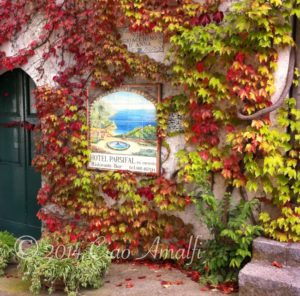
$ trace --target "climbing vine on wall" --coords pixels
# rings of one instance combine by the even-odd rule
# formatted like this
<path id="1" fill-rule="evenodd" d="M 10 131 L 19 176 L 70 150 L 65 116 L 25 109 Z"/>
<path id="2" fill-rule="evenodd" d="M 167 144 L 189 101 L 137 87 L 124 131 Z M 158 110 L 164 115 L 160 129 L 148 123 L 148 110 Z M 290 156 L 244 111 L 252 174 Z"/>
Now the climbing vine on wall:
<path id="1" fill-rule="evenodd" d="M 185 171 L 184 181 L 193 180 L 194 166 L 198 165 L 199 175 L 203 169 L 215 175 L 220 173 L 225 180 L 228 188 L 237 188 L 244 199 L 248 199 L 246 189 L 255 193 L 257 198 L 266 204 L 274 203 L 282 213 L 274 220 L 266 213 L 262 213 L 260 219 L 263 223 L 267 236 L 283 241 L 299 241 L 300 237 L 299 201 L 297 168 L 299 160 L 297 123 L 297 112 L 294 104 L 290 104 L 291 110 L 284 113 L 286 118 L 282 125 L 284 129 L 278 130 L 271 127 L 270 115 L 271 97 L 275 90 L 273 74 L 277 66 L 278 50 L 295 45 L 291 35 L 292 30 L 290 16 L 299 16 L 299 3 L 295 1 L 239 1 L 224 18 L 223 12 L 215 10 L 220 3 L 215 2 L 203 7 L 192 19 L 179 22 L 157 21 L 156 17 L 160 15 L 160 10 L 156 14 L 149 10 L 148 4 L 143 1 L 126 1 L 127 16 L 131 19 L 133 27 L 138 27 L 141 19 L 149 18 L 149 22 L 153 25 L 153 31 L 163 31 L 170 35 L 171 50 L 170 55 L 173 60 L 173 81 L 183 87 L 184 95 L 175 97 L 164 102 L 166 108 L 177 108 L 178 112 L 186 111 L 186 138 L 193 145 L 203 160 L 202 164 L 191 157 L 190 173 Z M 179 158 L 186 158 L 187 151 L 179 154 Z M 286 128 L 292 129 L 293 136 L 286 133 Z M 284 117 L 280 116 L 279 121 L 282 122 Z M 269 108 L 269 112 L 260 112 Z M 288 93 L 283 93 L 281 100 Z M 288 122 L 287 118 L 291 118 L 292 122 Z"/>
<path id="2" fill-rule="evenodd" d="M 39 88 L 36 92 L 38 115 L 41 119 L 42 133 L 37 149 L 44 152 L 35 157 L 34 165 L 40 170 L 47 181 L 39 193 L 38 200 L 41 205 L 45 205 L 49 201 L 66 209 L 64 217 L 58 217 L 52 213 L 41 211 L 38 215 L 45 223 L 49 231 L 58 235 L 64 234 L 67 241 L 75 241 L 79 240 L 94 241 L 103 235 L 115 250 L 129 247 L 132 254 L 137 254 L 140 246 L 148 250 L 157 236 L 169 242 L 168 245 L 162 241 L 161 248 L 168 249 L 170 243 L 175 248 L 186 248 L 191 228 L 184 225 L 182 221 L 174 216 L 159 213 L 158 209 L 170 212 L 183 209 L 190 203 L 189 197 L 184 195 L 184 191 L 176 184 L 162 177 L 155 179 L 139 180 L 134 174 L 117 172 L 104 173 L 95 173 L 86 169 L 89 155 L 87 137 L 86 112 L 82 93 L 80 99 L 72 97 L 67 88 L 52 89 L 47 88 Z M 112 204 L 109 208 L 108 204 Z"/>
<path id="3" fill-rule="evenodd" d="M 162 247 L 166 249 L 186 248 L 192 229 L 171 213 L 185 208 L 192 201 L 185 186 L 194 179 L 195 170 L 206 171 L 212 185 L 217 174 L 222 175 L 228 187 L 241 190 L 245 199 L 244 187 L 256 193 L 262 202 L 274 203 L 281 211 L 280 218 L 273 220 L 266 214 L 260 216 L 268 236 L 285 241 L 300 241 L 298 174 L 299 151 L 296 144 L 298 128 L 295 121 L 290 120 L 282 125 L 292 129 L 295 134 L 291 137 L 272 128 L 269 114 L 246 121 L 241 119 L 271 106 L 271 97 L 275 90 L 273 74 L 276 67 L 279 49 L 295 45 L 291 35 L 290 17 L 300 14 L 299 1 L 263 0 L 240 1 L 225 13 L 219 9 L 223 1 L 210 0 L 201 4 L 188 0 L 166 1 L 144 0 L 67 0 L 63 1 L 27 0 L 8 1 L 2 0 L 0 4 L 0 45 L 13 40 L 15 35 L 24 33 L 36 19 L 40 20 L 41 30 L 37 30 L 33 39 L 13 56 L 7 56 L 5 52 L 0 52 L 0 70 L 21 67 L 42 47 L 43 55 L 37 69 L 42 77 L 48 59 L 55 58 L 61 70 L 53 77 L 56 87 L 42 86 L 36 90 L 37 108 L 41 124 L 35 165 L 43 174 L 45 182 L 37 198 L 41 205 L 54 204 L 65 209 L 62 215 L 49 211 L 41 210 L 39 216 L 50 232 L 67 241 L 94 240 L 103 235 L 113 248 L 130 247 L 134 255 L 142 247 L 148 251 L 156 235 L 163 238 Z M 195 162 L 196 157 L 189 157 L 189 167 L 184 160 L 184 171 L 179 167 L 179 178 L 170 180 L 162 176 L 158 178 L 142 178 L 130 173 L 118 172 L 94 172 L 86 169 L 89 156 L 86 117 L 87 87 L 109 89 L 120 85 L 128 78 L 137 77 L 156 82 L 171 82 L 180 89 L 182 93 L 165 99 L 158 108 L 159 136 L 163 138 L 167 136 L 167 120 L 170 112 L 179 112 L 184 118 L 185 135 L 189 149 L 179 153 L 178 158 L 198 152 L 202 160 Z M 162 32 L 171 47 L 169 55 L 171 62 L 169 66 L 156 62 L 145 55 L 130 53 L 122 42 L 118 29 L 122 26 L 129 26 L 132 32 Z M 298 120 L 298 113 L 293 109 L 294 119 Z"/>

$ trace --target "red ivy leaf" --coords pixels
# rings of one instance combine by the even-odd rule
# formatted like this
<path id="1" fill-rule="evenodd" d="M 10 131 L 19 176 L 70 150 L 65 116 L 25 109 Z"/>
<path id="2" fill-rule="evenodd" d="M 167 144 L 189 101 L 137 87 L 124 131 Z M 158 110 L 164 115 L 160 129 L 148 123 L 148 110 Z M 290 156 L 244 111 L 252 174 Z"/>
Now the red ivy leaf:
<path id="1" fill-rule="evenodd" d="M 184 284 L 182 280 L 177 280 L 175 281 L 161 281 L 161 285 L 165 288 L 167 288 L 173 285 L 182 285 Z"/>
<path id="2" fill-rule="evenodd" d="M 234 131 L 234 129 L 235 129 L 233 125 L 229 124 L 227 124 L 225 128 L 227 133 L 230 133 Z"/>
<path id="3" fill-rule="evenodd" d="M 245 59 L 245 55 L 243 53 L 239 52 L 235 57 L 235 60 L 242 64 L 243 64 Z"/>
<path id="4" fill-rule="evenodd" d="M 203 151 L 199 152 L 200 157 L 204 160 L 207 161 L 209 158 L 209 152 L 207 151 Z"/>
<path id="5" fill-rule="evenodd" d="M 204 71 L 204 66 L 203 62 L 198 62 L 196 65 L 197 70 L 200 74 L 201 73 Z"/>
<path id="6" fill-rule="evenodd" d="M 273 261 L 272 264 L 272 266 L 279 268 L 283 268 L 283 265 L 280 263 L 276 261 Z"/>
<path id="7" fill-rule="evenodd" d="M 200 25 L 204 26 L 208 25 L 211 21 L 211 19 L 209 15 L 208 14 L 204 14 L 206 15 L 203 15 L 199 17 L 199 21 Z"/>
<path id="8" fill-rule="evenodd" d="M 135 285 L 131 282 L 129 282 L 126 284 L 126 288 L 133 288 L 134 286 Z"/>
<path id="9" fill-rule="evenodd" d="M 223 22 L 222 21 L 224 17 L 224 13 L 221 11 L 216 12 L 213 16 L 213 20 L 217 23 Z"/>
<path id="10" fill-rule="evenodd" d="M 191 278 L 192 281 L 199 282 L 200 277 L 200 273 L 197 271 L 192 271 L 188 273 L 187 276 Z"/>
<path id="11" fill-rule="evenodd" d="M 205 286 L 205 287 L 200 288 L 200 291 L 205 291 L 203 292 L 208 291 L 210 290 L 209 287 Z"/>

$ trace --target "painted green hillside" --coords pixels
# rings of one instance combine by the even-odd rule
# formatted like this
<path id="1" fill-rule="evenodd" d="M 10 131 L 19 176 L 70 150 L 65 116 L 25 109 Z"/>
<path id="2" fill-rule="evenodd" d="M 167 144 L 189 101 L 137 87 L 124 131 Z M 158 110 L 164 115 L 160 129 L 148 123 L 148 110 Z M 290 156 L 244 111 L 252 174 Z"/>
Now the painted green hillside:
<path id="1" fill-rule="evenodd" d="M 121 135 L 121 137 L 124 137 L 134 139 L 141 138 L 147 140 L 156 140 L 156 133 L 157 131 L 155 126 L 148 125 L 143 128 L 136 128 L 129 132 L 125 134 Z"/>

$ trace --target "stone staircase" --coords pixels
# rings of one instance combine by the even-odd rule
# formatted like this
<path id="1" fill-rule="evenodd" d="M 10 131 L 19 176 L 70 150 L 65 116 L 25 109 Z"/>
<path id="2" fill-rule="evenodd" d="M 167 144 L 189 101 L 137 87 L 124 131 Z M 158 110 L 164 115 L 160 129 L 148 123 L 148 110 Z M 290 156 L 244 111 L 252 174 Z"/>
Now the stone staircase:
<path id="1" fill-rule="evenodd" d="M 239 293 L 240 296 L 300 296 L 300 243 L 282 243 L 263 238 L 257 238 L 253 244 L 253 257 L 251 262 L 242 269 L 239 275 L 239 284 L 240 288 Z M 272 265 L 274 261 L 282 265 L 282 269 Z"/>

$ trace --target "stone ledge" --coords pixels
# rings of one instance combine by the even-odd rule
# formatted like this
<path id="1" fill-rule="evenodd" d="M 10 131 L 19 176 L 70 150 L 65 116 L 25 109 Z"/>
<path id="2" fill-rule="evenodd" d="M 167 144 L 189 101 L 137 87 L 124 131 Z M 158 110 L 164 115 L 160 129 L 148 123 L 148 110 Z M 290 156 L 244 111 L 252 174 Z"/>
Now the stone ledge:
<path id="1" fill-rule="evenodd" d="M 253 261 L 259 261 L 268 262 L 272 263 L 273 261 L 277 261 L 284 265 L 295 267 L 300 266 L 300 243 L 283 243 L 268 239 L 264 238 L 256 238 L 253 243 Z"/>
<path id="2" fill-rule="evenodd" d="M 254 262 L 246 265 L 241 271 L 239 275 L 239 282 L 240 288 L 239 295 L 244 296 L 300 296 L 300 268 L 291 267 L 287 267 L 279 268 L 274 267 L 270 264 Z"/>
<path id="3" fill-rule="evenodd" d="M 287 254 L 287 263 L 285 263 L 289 266 L 296 267 L 300 267 L 300 243 L 293 243 L 289 244 L 288 243 Z"/>

